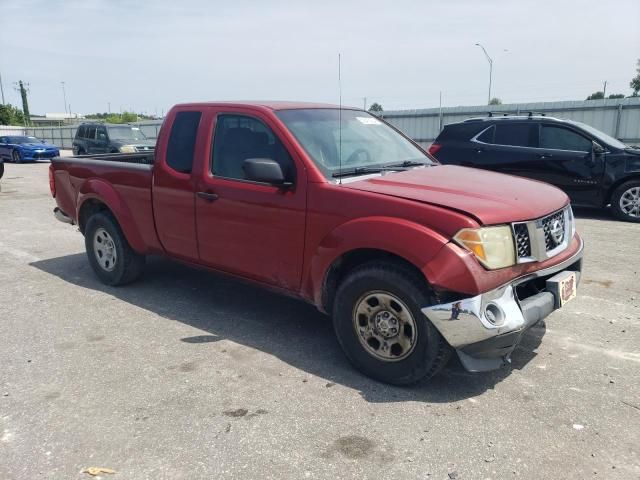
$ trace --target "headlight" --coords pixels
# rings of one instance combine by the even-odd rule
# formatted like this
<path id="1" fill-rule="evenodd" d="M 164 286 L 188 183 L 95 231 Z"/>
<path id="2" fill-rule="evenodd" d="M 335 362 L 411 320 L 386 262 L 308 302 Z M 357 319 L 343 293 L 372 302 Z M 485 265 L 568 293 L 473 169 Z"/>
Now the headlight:
<path id="1" fill-rule="evenodd" d="M 475 229 L 462 229 L 454 236 L 454 240 L 460 245 L 473 253 L 484 266 L 489 269 L 497 269 L 510 266 L 516 263 L 515 249 L 511 226 L 496 226 L 494 227 L 486 227 Z"/>
<path id="2" fill-rule="evenodd" d="M 134 146 L 130 145 L 124 145 L 119 148 L 119 151 L 122 153 L 136 153 L 136 149 Z"/>

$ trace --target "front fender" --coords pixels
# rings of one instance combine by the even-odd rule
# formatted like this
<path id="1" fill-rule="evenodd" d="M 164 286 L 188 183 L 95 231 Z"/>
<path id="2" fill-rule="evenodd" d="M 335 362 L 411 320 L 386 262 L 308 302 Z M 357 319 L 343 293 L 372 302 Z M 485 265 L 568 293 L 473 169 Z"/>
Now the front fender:
<path id="1" fill-rule="evenodd" d="M 337 227 L 324 237 L 311 254 L 309 264 L 310 265 L 306 292 L 316 305 L 321 305 L 323 288 L 326 275 L 333 263 L 348 252 L 361 249 L 374 249 L 384 251 L 400 257 L 411 263 L 421 270 L 438 252 L 448 242 L 447 238 L 427 227 L 405 219 L 390 217 L 365 217 L 351 220 Z"/>
<path id="2" fill-rule="evenodd" d="M 103 180 L 96 178 L 92 178 L 84 182 L 79 191 L 76 216 L 77 220 L 81 219 L 79 215 L 82 208 L 86 201 L 93 200 L 97 200 L 106 205 L 107 207 L 115 217 L 127 240 L 131 247 L 138 253 L 144 253 L 146 250 L 146 245 L 129 208 L 126 202 L 113 186 L 109 183 Z"/>

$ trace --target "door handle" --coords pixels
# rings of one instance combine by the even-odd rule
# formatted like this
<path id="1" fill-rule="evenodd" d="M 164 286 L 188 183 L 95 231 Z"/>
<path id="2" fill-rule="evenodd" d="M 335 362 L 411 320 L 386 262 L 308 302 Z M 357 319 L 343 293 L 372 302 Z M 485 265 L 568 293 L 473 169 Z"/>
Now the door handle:
<path id="1" fill-rule="evenodd" d="M 486 150 L 482 149 L 479 148 L 474 151 L 479 154 L 484 152 Z"/>
<path id="2" fill-rule="evenodd" d="M 537 156 L 541 159 L 552 158 L 553 156 L 552 154 L 544 153 Z"/>
<path id="3" fill-rule="evenodd" d="M 209 202 L 212 202 L 218 199 L 219 197 L 217 194 L 208 192 L 195 192 L 198 197 L 203 199 Z"/>

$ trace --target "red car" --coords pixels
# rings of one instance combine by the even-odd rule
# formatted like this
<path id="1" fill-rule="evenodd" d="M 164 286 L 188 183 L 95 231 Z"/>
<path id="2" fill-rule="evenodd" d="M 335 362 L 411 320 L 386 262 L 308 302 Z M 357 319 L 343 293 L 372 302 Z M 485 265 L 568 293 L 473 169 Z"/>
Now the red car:
<path id="1" fill-rule="evenodd" d="M 159 134 L 155 153 L 103 155 L 54 159 L 50 168 L 50 187 L 58 205 L 54 212 L 61 221 L 77 224 L 84 235 L 88 259 L 98 277 L 109 286 L 134 281 L 142 272 L 146 255 L 159 254 L 229 274 L 310 302 L 332 317 L 339 342 L 353 364 L 371 377 L 395 384 L 409 384 L 438 373 L 454 350 L 470 371 L 494 370 L 506 362 L 526 330 L 562 305 L 557 292 L 577 287 L 584 244 L 576 232 L 568 197 L 557 188 L 531 180 L 457 166 L 441 166 L 419 146 L 385 122 L 362 110 L 304 103 L 221 103 L 179 104 L 170 111 Z"/>

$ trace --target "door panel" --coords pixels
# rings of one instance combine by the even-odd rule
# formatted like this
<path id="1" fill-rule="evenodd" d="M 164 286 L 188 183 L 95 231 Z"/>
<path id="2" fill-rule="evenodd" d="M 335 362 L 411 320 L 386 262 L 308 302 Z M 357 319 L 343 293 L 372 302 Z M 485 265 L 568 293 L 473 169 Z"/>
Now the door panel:
<path id="1" fill-rule="evenodd" d="M 525 172 L 526 176 L 555 185 L 567 193 L 573 202 L 586 205 L 601 205 L 601 194 L 600 183 L 604 172 L 605 154 L 597 155 L 592 155 L 592 140 L 572 129 L 552 124 L 540 124 L 539 145 L 535 150 L 539 162 L 529 172 Z"/>
<path id="2" fill-rule="evenodd" d="M 281 140 L 277 133 L 277 126 L 260 113 L 218 112 L 213 152 L 212 164 L 206 163 L 198 189 L 203 195 L 196 197 L 196 215 L 200 261 L 212 267 L 293 291 L 299 290 L 303 255 L 306 207 L 306 176 L 298 160 L 291 156 L 292 149 Z M 284 190 L 275 186 L 248 181 L 243 178 L 241 163 L 247 158 L 268 155 L 290 170 L 294 188 Z M 236 120 L 228 117 L 243 117 Z M 293 162 L 287 167 L 286 161 Z M 217 177 L 212 171 L 218 172 Z"/>
<path id="3" fill-rule="evenodd" d="M 172 112 L 166 119 L 167 124 L 172 126 L 171 131 L 162 129 L 157 142 L 158 148 L 155 154 L 154 180 L 153 195 L 154 215 L 158 237 L 164 249 L 171 255 L 194 262 L 198 260 L 198 253 L 195 220 L 195 181 L 192 167 L 196 158 L 206 155 L 205 147 L 208 135 L 208 131 L 200 126 L 206 124 L 202 111 L 186 108 L 182 111 Z"/>

